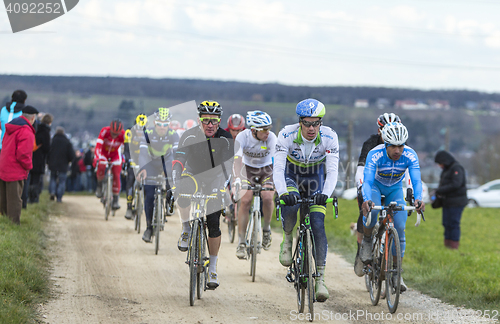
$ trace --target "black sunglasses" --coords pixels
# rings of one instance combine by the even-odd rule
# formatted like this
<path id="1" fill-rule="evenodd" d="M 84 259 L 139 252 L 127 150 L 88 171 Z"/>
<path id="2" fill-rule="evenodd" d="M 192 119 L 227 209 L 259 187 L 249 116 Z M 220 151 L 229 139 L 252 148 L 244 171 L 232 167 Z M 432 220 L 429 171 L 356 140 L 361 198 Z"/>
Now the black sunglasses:
<path id="1" fill-rule="evenodd" d="M 315 121 L 311 122 L 303 120 L 301 120 L 302 125 L 303 125 L 307 128 L 311 126 L 316 127 L 320 125 L 321 125 L 322 121 L 320 120 Z"/>

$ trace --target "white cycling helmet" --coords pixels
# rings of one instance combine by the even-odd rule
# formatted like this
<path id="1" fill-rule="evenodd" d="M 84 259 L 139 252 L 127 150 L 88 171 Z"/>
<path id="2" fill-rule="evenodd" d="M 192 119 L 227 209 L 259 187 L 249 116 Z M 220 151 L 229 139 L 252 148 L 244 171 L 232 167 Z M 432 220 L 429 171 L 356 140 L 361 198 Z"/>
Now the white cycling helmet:
<path id="1" fill-rule="evenodd" d="M 380 128 L 384 127 L 387 123 L 393 122 L 397 122 L 401 123 L 401 120 L 399 116 L 393 113 L 383 113 L 385 114 L 380 115 L 377 120 L 377 126 Z"/>
<path id="2" fill-rule="evenodd" d="M 251 111 L 247 112 L 246 120 L 247 124 L 250 128 L 258 128 L 267 127 L 272 125 L 272 120 L 269 114 L 266 113 L 262 111 Z"/>
<path id="3" fill-rule="evenodd" d="M 394 122 L 387 123 L 382 129 L 381 134 L 382 138 L 386 144 L 395 145 L 404 145 L 408 138 L 408 132 L 406 128 L 402 123 Z"/>

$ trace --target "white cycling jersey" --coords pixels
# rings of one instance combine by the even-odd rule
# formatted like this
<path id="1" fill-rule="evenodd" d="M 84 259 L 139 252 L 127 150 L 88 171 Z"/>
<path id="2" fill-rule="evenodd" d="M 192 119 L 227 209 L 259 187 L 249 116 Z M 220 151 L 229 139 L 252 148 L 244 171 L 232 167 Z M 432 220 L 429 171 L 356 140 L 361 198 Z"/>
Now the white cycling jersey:
<path id="1" fill-rule="evenodd" d="M 321 163 L 325 163 L 326 177 L 322 193 L 330 197 L 334 190 L 337 182 L 338 174 L 339 151 L 338 136 L 330 127 L 324 126 L 320 126 L 320 130 L 318 135 L 314 141 L 314 149 L 311 150 L 309 155 L 304 154 L 306 151 L 305 142 L 301 135 L 300 124 L 295 124 L 286 126 L 279 132 L 274 160 L 273 173 L 273 178 L 276 190 L 279 195 L 286 193 L 287 189 L 285 179 L 285 171 L 287 161 L 300 167 L 306 168 L 315 166 Z"/>
<path id="2" fill-rule="evenodd" d="M 245 129 L 236 136 L 236 142 L 235 148 L 236 152 L 235 155 L 241 157 L 244 165 L 256 168 L 261 168 L 272 164 L 273 163 L 272 159 L 274 155 L 277 138 L 273 132 L 270 132 L 268 138 L 265 142 L 258 140 L 252 135 L 252 131 L 249 129 Z"/>

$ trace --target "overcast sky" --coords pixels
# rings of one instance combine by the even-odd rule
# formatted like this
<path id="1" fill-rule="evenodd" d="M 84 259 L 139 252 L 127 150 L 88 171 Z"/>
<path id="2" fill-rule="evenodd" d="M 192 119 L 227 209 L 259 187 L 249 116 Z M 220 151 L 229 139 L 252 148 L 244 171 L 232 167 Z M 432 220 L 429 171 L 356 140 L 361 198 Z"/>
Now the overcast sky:
<path id="1" fill-rule="evenodd" d="M 348 1 L 328 0 L 254 0 L 250 1 L 236 0 L 81 0 L 75 8 L 60 18 L 24 32 L 12 34 L 5 9 L 0 11 L 0 74 L 13 74 L 119 76 L 134 76 L 164 78 L 193 78 L 258 82 L 275 82 L 294 85 L 346 85 L 479 90 L 500 93 L 500 0 L 352 0 Z"/>

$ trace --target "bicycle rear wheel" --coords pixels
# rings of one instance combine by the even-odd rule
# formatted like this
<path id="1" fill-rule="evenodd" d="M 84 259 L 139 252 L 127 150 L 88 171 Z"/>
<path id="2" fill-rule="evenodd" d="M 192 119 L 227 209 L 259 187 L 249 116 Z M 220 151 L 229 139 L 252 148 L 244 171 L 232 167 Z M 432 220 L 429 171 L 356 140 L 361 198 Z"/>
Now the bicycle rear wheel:
<path id="1" fill-rule="evenodd" d="M 314 279 L 315 269 L 313 257 L 313 247 L 312 249 L 313 243 L 312 234 L 310 229 L 306 229 L 306 258 L 305 256 L 306 265 L 305 269 L 307 272 L 307 302 L 309 314 L 311 315 L 310 320 L 312 322 L 314 315 L 314 310 L 315 290 Z"/>
<path id="2" fill-rule="evenodd" d="M 197 299 L 201 299 L 203 291 L 205 290 L 205 285 L 208 266 L 208 259 L 206 255 L 206 239 L 203 227 L 200 227 L 199 231 L 200 233 L 199 247 L 197 276 Z"/>
<path id="3" fill-rule="evenodd" d="M 386 279 L 386 293 L 387 303 L 390 313 L 394 313 L 397 309 L 400 295 L 401 271 L 401 250 L 399 238 L 398 234 L 395 228 L 391 227 L 389 230 L 389 242 L 387 242 L 388 246 L 387 268 Z M 395 260 L 392 252 L 394 250 L 396 251 Z"/>
<path id="4" fill-rule="evenodd" d="M 252 247 L 251 262 L 251 268 L 252 282 L 256 281 L 255 280 L 256 269 L 257 255 L 258 250 L 259 234 L 259 230 L 260 226 L 258 226 L 258 222 L 260 221 L 260 211 L 254 211 L 253 215 L 252 216 L 254 220 L 253 225 L 254 223 L 252 234 L 251 244 L 253 248 Z"/>
<path id="5" fill-rule="evenodd" d="M 142 187 L 139 191 L 138 189 L 138 200 L 136 204 L 136 217 L 137 227 L 137 231 L 140 235 L 141 222 L 141 218 L 143 210 L 143 206 L 144 198 L 143 193 L 143 189 Z"/>
<path id="6" fill-rule="evenodd" d="M 197 283 L 197 279 L 198 265 L 197 267 L 198 243 L 199 239 L 198 234 L 199 225 L 198 224 L 199 220 L 197 218 L 193 223 L 192 227 L 190 244 L 189 249 L 189 263 L 190 279 L 189 292 L 190 302 L 190 306 L 193 306 L 195 301 Z"/>
<path id="7" fill-rule="evenodd" d="M 378 232 L 379 225 L 377 224 L 374 228 L 372 232 L 372 259 L 373 259 L 369 272 L 366 276 L 369 282 L 368 287 L 371 301 L 374 306 L 378 304 L 380 298 L 381 292 L 381 288 L 382 280 L 380 276 L 383 262 L 383 257 L 380 251 L 381 242 L 381 238 L 377 238 L 376 235 Z"/>

